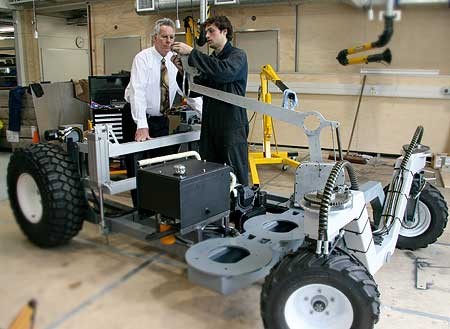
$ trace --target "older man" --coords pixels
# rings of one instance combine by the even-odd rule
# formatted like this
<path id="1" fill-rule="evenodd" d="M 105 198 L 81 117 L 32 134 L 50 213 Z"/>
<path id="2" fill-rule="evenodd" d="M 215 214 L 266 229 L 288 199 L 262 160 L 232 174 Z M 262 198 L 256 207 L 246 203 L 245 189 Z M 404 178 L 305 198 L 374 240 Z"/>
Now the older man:
<path id="1" fill-rule="evenodd" d="M 155 24 L 153 35 L 153 46 L 143 50 L 136 55 L 133 61 L 131 72 L 130 82 L 125 91 L 125 99 L 130 103 L 132 118 L 136 125 L 136 130 L 132 132 L 135 141 L 144 141 L 153 137 L 168 135 L 169 131 L 169 120 L 166 114 L 172 104 L 178 89 L 176 81 L 177 69 L 170 60 L 172 56 L 171 47 L 175 39 L 175 23 L 170 19 L 164 18 L 158 20 Z"/>
<path id="2" fill-rule="evenodd" d="M 130 81 L 125 91 L 125 98 L 128 102 L 124 109 L 124 121 L 128 127 L 124 130 L 124 142 L 134 141 L 141 142 L 154 137 L 165 136 L 169 134 L 169 120 L 167 113 L 173 103 L 176 93 L 179 89 L 176 80 L 177 68 L 170 60 L 172 56 L 171 48 L 175 39 L 175 24 L 170 18 L 163 18 L 156 21 L 153 32 L 153 46 L 143 50 L 136 55 L 132 65 Z M 126 157 L 127 177 L 134 177 L 136 170 L 136 161 L 144 157 L 154 157 L 171 153 L 174 149 L 168 148 L 147 151 L 142 154 L 134 154 Z M 136 206 L 136 190 L 132 190 L 133 202 Z"/>

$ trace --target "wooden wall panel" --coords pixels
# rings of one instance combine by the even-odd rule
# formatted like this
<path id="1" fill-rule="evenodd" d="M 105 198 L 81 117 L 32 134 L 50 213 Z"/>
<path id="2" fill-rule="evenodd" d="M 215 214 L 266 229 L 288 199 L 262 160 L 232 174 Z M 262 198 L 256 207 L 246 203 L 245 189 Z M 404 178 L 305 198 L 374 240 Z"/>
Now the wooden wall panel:
<path id="1" fill-rule="evenodd" d="M 169 13 L 154 15 L 148 15 L 142 16 L 137 14 L 134 8 L 135 1 L 131 0 L 113 0 L 104 2 L 95 2 L 91 5 L 92 25 L 92 31 L 94 38 L 93 51 L 93 68 L 95 76 L 104 74 L 104 47 L 103 38 L 107 37 L 126 36 L 141 36 L 142 39 L 141 44 L 142 49 L 149 47 L 151 44 L 151 39 L 150 34 L 153 30 L 153 26 L 156 20 L 165 16 L 170 18 L 175 19 L 174 13 Z"/>
<path id="2" fill-rule="evenodd" d="M 213 10 L 218 14 L 228 16 L 233 25 L 233 28 L 237 30 L 256 29 L 280 29 L 279 35 L 280 41 L 279 47 L 280 51 L 280 72 L 294 72 L 295 64 L 295 17 L 296 15 L 295 6 L 285 5 L 275 6 L 245 7 L 226 8 L 224 9 L 217 7 Z M 257 17 L 255 21 L 250 18 L 253 16 Z"/>
<path id="3" fill-rule="evenodd" d="M 380 64 L 360 65 L 342 67 L 335 58 L 339 50 L 369 41 L 375 41 L 383 29 L 383 22 L 367 20 L 366 14 L 362 9 L 334 2 L 308 1 L 298 6 L 298 62 L 301 74 L 294 72 L 295 62 L 296 5 L 217 7 L 211 8 L 214 14 L 228 15 L 236 30 L 251 29 L 280 29 L 280 78 L 288 84 L 298 82 L 349 84 L 361 85 L 360 69 L 364 67 L 371 68 L 389 68 Z M 397 154 L 401 145 L 408 142 L 418 124 L 423 124 L 425 128 L 424 142 L 430 145 L 434 152 L 450 152 L 450 100 L 444 100 L 373 97 L 365 97 L 362 102 L 360 116 L 351 149 L 355 150 Z M 403 14 L 402 21 L 395 23 L 393 39 L 389 45 L 395 55 L 391 68 L 408 69 L 441 69 L 440 77 L 391 77 L 369 76 L 366 83 L 396 86 L 450 86 L 450 43 L 448 37 L 450 30 L 450 10 L 445 6 L 402 7 Z M 166 16 L 175 19 L 175 12 L 165 12 L 141 17 L 135 13 L 133 0 L 92 2 L 92 14 L 94 41 L 94 74 L 103 74 L 103 37 L 141 35 L 143 48 L 150 46 L 149 34 L 156 19 Z M 347 146 L 358 96 L 310 95 L 299 95 L 301 111 L 314 110 L 320 111 L 327 118 L 340 121 L 343 146 Z M 279 144 L 305 146 L 306 141 L 295 127 L 284 123 L 276 123 Z M 324 147 L 332 147 L 331 139 L 328 133 L 324 134 L 322 141 Z M 258 75 L 249 75 L 249 82 L 259 82 Z M 280 104 L 279 94 L 274 96 L 274 104 Z M 255 132 L 254 140 L 260 140 L 260 130 Z M 188 11 L 179 13 L 181 19 L 192 12 Z M 198 16 L 198 8 L 194 8 L 194 15 Z M 248 93 L 249 97 L 257 98 L 255 94 Z"/>
<path id="4" fill-rule="evenodd" d="M 352 143 L 350 149 L 368 152 L 394 154 L 398 154 L 402 145 L 408 143 L 418 125 L 424 126 L 425 130 L 423 142 L 432 148 L 433 152 L 448 152 L 450 148 L 450 112 L 449 101 L 444 100 L 406 99 L 378 97 L 364 97 L 361 103 L 359 115 Z M 298 111 L 319 111 L 326 119 L 340 122 L 342 146 L 347 149 L 358 100 L 356 96 L 310 95 L 299 95 L 300 105 Z M 307 140 L 302 131 L 291 124 L 275 121 L 277 142 L 282 145 L 307 146 Z M 322 147 L 332 148 L 331 130 L 325 129 L 321 137 Z M 251 141 L 262 142 L 261 122 L 257 122 L 255 126 L 255 130 Z M 281 98 L 279 94 L 273 94 L 273 104 L 281 105 Z M 247 97 L 256 98 L 256 94 L 250 93 Z M 262 116 L 258 116 L 260 121 Z"/>
<path id="5" fill-rule="evenodd" d="M 153 25 L 156 20 L 163 17 L 176 18 L 175 12 L 166 12 L 143 16 L 139 15 L 135 12 L 133 0 L 120 1 L 118 0 L 113 0 L 106 2 L 95 2 L 91 5 L 92 11 L 92 32 L 95 38 L 94 51 L 94 70 L 95 74 L 103 74 L 103 37 L 126 36 L 134 36 L 138 35 L 142 36 L 142 48 L 150 47 L 151 41 L 150 34 L 153 29 Z M 288 71 L 293 72 L 295 64 L 294 57 L 295 41 L 295 6 L 288 6 L 265 6 L 252 8 L 248 7 L 227 8 L 217 7 L 213 8 L 213 13 L 228 16 L 232 22 L 234 29 L 238 30 L 251 29 L 280 29 L 280 71 Z M 184 11 L 179 14 L 180 20 L 188 15 L 191 15 L 191 11 Z M 198 15 L 198 8 L 196 8 L 194 15 Z M 252 21 L 251 16 L 256 16 L 256 20 Z M 184 27 L 179 31 L 184 31 Z"/>
<path id="6" fill-rule="evenodd" d="M 333 4 L 321 2 L 300 5 L 298 22 L 299 32 L 299 55 L 298 60 L 300 72 L 307 73 L 358 73 L 362 67 L 380 67 L 380 64 L 374 63 L 367 65 L 342 66 L 334 59 L 340 50 L 370 42 L 376 41 L 384 28 L 384 22 L 378 20 L 368 21 L 366 12 L 358 8 L 337 3 Z M 450 61 L 448 60 L 450 51 L 450 44 L 448 36 L 450 32 L 450 10 L 444 5 L 402 6 L 402 20 L 394 22 L 394 33 L 388 45 L 393 54 L 391 68 L 406 69 L 439 69 L 442 74 L 450 74 Z M 380 49 L 366 53 L 378 53 Z M 375 13 L 380 9 L 385 9 L 377 6 Z"/>

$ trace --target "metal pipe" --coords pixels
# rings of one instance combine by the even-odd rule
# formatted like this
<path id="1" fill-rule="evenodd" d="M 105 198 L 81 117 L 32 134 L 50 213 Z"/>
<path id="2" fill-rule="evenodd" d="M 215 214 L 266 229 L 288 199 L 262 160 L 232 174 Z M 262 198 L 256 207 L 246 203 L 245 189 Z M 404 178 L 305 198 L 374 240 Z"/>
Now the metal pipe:
<path id="1" fill-rule="evenodd" d="M 201 160 L 201 158 L 198 152 L 194 151 L 190 151 L 186 152 L 174 154 L 147 159 L 142 160 L 138 161 L 138 166 L 142 167 L 143 166 L 172 160 L 194 156 L 197 160 Z"/>
<path id="2" fill-rule="evenodd" d="M 351 133 L 349 141 L 347 148 L 346 156 L 348 156 L 350 151 L 351 144 L 358 117 L 361 103 L 362 98 L 366 82 L 366 80 L 367 76 L 365 75 L 364 74 L 362 84 L 359 97 L 358 100 L 357 109 L 354 118 Z M 341 158 L 340 158 L 341 160 L 343 159 Z"/>
<path id="3" fill-rule="evenodd" d="M 298 26 L 299 18 L 299 6 L 298 4 L 294 7 L 296 8 L 295 25 L 295 43 L 294 56 L 295 60 L 294 67 L 294 72 L 299 72 L 298 63 L 298 55 L 299 51 L 298 47 L 299 43 L 299 30 Z"/>
<path id="4" fill-rule="evenodd" d="M 389 17 L 393 17 L 394 15 L 394 0 L 388 0 L 386 6 L 386 16 Z"/>
<path id="5" fill-rule="evenodd" d="M 208 3 L 207 5 L 207 0 L 201 0 L 200 3 L 200 23 L 202 23 L 206 21 L 207 15 L 207 9 Z"/>
<path id="6" fill-rule="evenodd" d="M 94 73 L 93 65 L 94 59 L 93 48 L 92 39 L 93 41 L 92 30 L 92 19 L 91 6 L 88 2 L 87 7 L 87 18 L 88 24 L 89 52 L 89 65 L 90 75 L 93 75 Z"/>
<path id="7" fill-rule="evenodd" d="M 103 190 L 101 185 L 99 185 L 98 187 L 99 199 L 98 197 L 99 207 L 100 223 L 101 233 L 105 234 L 106 233 L 107 233 L 106 229 L 106 225 L 104 211 L 104 201 Z"/>
<path id="8" fill-rule="evenodd" d="M 336 132 L 336 136 L 338 148 L 339 160 L 342 160 L 343 158 L 341 142 L 340 134 L 340 130 L 339 125 L 338 128 L 337 126 L 335 130 Z"/>

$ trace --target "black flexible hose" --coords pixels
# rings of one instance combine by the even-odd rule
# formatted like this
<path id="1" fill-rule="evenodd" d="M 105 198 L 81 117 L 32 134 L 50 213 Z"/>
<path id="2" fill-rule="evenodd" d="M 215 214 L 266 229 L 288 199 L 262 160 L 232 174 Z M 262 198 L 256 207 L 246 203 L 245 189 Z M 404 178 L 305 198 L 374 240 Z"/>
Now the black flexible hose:
<path id="1" fill-rule="evenodd" d="M 393 26 L 394 16 L 385 16 L 384 19 L 384 29 L 383 33 L 379 36 L 378 40 L 374 42 L 372 42 L 372 46 L 375 48 L 379 48 L 385 46 L 390 40 L 393 34 Z"/>
<path id="2" fill-rule="evenodd" d="M 331 172 L 325 185 L 320 206 L 319 214 L 319 218 L 318 239 L 326 242 L 328 238 L 326 233 L 327 231 L 329 206 L 331 199 L 332 194 L 335 187 L 338 176 L 342 169 L 345 168 L 350 179 L 351 183 L 350 190 L 359 190 L 359 187 L 355 171 L 349 162 L 345 160 L 341 160 L 336 163 L 331 171 Z"/>
<path id="3" fill-rule="evenodd" d="M 388 232 L 389 228 L 388 222 L 395 220 L 395 215 L 397 206 L 399 202 L 400 194 L 403 184 L 403 175 L 407 165 L 413 152 L 422 139 L 424 130 L 423 126 L 418 126 L 408 147 L 406 151 L 400 166 L 401 171 L 393 179 L 390 185 L 389 192 L 385 201 L 383 208 L 384 213 L 380 222 L 384 227 L 381 231 L 373 233 L 376 235 L 380 235 L 384 234 Z"/>
<path id="4" fill-rule="evenodd" d="M 424 129 L 423 126 L 418 126 L 411 141 L 407 150 L 406 151 L 401 164 L 400 167 L 402 169 L 406 169 L 406 166 L 414 150 L 421 141 L 423 134 Z"/>

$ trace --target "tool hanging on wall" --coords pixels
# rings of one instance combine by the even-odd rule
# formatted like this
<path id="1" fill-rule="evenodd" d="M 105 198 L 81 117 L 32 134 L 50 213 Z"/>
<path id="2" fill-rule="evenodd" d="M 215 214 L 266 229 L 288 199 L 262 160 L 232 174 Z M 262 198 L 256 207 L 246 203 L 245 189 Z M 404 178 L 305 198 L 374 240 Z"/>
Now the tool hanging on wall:
<path id="1" fill-rule="evenodd" d="M 380 48 L 385 46 L 390 40 L 393 34 L 393 22 L 395 17 L 393 9 L 394 7 L 394 0 L 387 0 L 386 13 L 384 17 L 385 27 L 383 33 L 379 37 L 377 41 L 365 43 L 362 45 L 346 49 L 341 50 L 338 54 L 336 58 L 340 64 L 345 66 L 347 65 L 360 64 L 364 63 L 367 64 L 371 62 L 382 62 L 390 64 L 392 60 L 392 55 L 390 49 L 388 48 L 384 51 L 380 53 L 371 55 L 363 56 L 352 58 L 348 58 L 348 55 L 354 54 L 367 51 L 376 48 Z"/>

